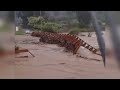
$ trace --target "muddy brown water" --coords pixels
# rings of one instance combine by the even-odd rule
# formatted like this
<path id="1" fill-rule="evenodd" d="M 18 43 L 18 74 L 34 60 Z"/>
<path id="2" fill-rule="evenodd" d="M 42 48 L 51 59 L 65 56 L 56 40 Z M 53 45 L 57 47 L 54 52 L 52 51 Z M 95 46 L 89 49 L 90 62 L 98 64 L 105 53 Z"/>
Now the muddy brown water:
<path id="1" fill-rule="evenodd" d="M 58 47 L 58 46 L 54 44 L 50 44 L 38 43 L 39 39 L 36 37 L 32 37 L 29 35 L 19 35 L 14 37 L 18 45 L 23 48 L 29 49 L 35 56 L 36 57 L 32 57 L 29 53 L 22 53 L 15 56 L 15 57 L 24 56 L 28 56 L 28 58 L 14 58 L 14 61 L 10 62 L 10 59 L 0 61 L 0 78 L 4 78 L 23 79 L 37 79 L 35 78 L 40 79 L 98 79 L 103 78 L 107 79 L 116 78 L 120 78 L 120 73 L 118 69 L 117 68 L 116 64 L 113 59 L 109 58 L 107 61 L 107 66 L 105 69 L 101 57 L 94 54 L 93 54 L 84 48 L 80 48 L 76 56 L 71 53 L 67 52 L 64 51 L 64 47 Z M 91 45 L 95 47 L 98 47 L 97 41 L 95 37 L 78 36 L 84 40 Z M 86 58 L 81 58 L 84 57 Z"/>

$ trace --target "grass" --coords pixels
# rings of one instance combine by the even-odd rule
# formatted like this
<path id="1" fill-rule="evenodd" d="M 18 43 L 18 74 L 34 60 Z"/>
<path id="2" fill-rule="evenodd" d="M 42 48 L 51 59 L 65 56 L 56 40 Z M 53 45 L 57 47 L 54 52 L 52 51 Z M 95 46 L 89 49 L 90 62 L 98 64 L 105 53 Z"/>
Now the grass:
<path id="1" fill-rule="evenodd" d="M 15 35 L 24 35 L 25 33 L 23 31 L 19 30 L 20 31 L 15 31 Z"/>
<path id="2" fill-rule="evenodd" d="M 79 34 L 81 32 L 94 32 L 94 30 L 87 28 L 82 28 L 74 27 L 76 28 L 71 28 L 69 32 L 69 34 Z"/>

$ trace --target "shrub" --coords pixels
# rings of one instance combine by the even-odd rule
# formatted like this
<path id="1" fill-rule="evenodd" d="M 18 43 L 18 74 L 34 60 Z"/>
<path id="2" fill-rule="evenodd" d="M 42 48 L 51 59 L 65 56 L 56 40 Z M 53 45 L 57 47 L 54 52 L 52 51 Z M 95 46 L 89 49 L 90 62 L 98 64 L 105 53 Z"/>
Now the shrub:
<path id="1" fill-rule="evenodd" d="M 74 28 L 70 30 L 69 34 L 73 34 L 78 35 L 80 33 L 80 29 L 78 28 Z"/>
<path id="2" fill-rule="evenodd" d="M 56 23 L 50 22 L 46 22 L 48 23 L 44 23 L 44 25 L 42 27 L 42 31 L 46 32 L 50 32 L 55 33 L 59 32 L 59 31 L 61 27 L 61 25 Z"/>
<path id="3" fill-rule="evenodd" d="M 29 17 L 28 20 L 28 24 L 31 28 L 40 29 L 41 29 L 41 25 L 45 23 L 46 21 L 44 18 L 39 16 L 40 17 Z"/>
<path id="4" fill-rule="evenodd" d="M 73 34 L 77 35 L 81 32 L 90 32 L 94 31 L 88 28 L 72 28 L 69 33 L 69 34 Z"/>
<path id="5" fill-rule="evenodd" d="M 31 17 L 29 18 L 28 19 L 29 23 L 28 24 L 31 28 L 39 30 L 46 32 L 50 32 L 55 33 L 59 32 L 59 31 L 61 27 L 61 25 L 57 23 L 51 22 L 46 21 L 43 17 Z"/>

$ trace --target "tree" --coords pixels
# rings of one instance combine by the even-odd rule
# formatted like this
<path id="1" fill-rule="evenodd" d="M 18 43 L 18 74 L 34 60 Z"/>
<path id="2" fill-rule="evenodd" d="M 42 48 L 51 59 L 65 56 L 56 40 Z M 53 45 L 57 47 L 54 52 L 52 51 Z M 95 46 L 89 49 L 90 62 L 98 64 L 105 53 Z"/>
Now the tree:
<path id="1" fill-rule="evenodd" d="M 89 11 L 76 11 L 76 15 L 80 25 L 80 27 L 88 27 L 90 25 L 91 21 L 91 13 L 90 15 Z"/>
<path id="2" fill-rule="evenodd" d="M 33 16 L 34 15 L 33 11 L 19 11 L 19 12 L 18 16 L 21 17 L 21 18 L 23 22 L 22 28 L 23 27 L 24 28 L 28 28 L 27 23 L 28 25 L 28 17 Z"/>
<path id="3" fill-rule="evenodd" d="M 22 26 L 23 25 L 23 21 L 20 16 L 19 18 L 18 16 L 17 20 L 17 24 L 18 26 Z"/>
<path id="4" fill-rule="evenodd" d="M 105 24 L 105 19 L 106 21 L 105 16 L 105 11 L 96 11 L 97 17 L 100 22 L 104 22 Z"/>
<path id="5" fill-rule="evenodd" d="M 44 18 L 39 16 L 40 17 L 29 17 L 28 20 L 28 24 L 31 28 L 40 29 L 41 31 L 42 27 L 42 26 L 46 21 Z"/>
<path id="6" fill-rule="evenodd" d="M 57 23 L 48 21 L 46 21 L 43 17 L 39 16 L 40 17 L 29 17 L 28 20 L 29 21 L 28 25 L 34 30 L 36 29 L 44 32 L 50 32 L 54 33 L 58 32 L 61 27 L 61 25 Z"/>

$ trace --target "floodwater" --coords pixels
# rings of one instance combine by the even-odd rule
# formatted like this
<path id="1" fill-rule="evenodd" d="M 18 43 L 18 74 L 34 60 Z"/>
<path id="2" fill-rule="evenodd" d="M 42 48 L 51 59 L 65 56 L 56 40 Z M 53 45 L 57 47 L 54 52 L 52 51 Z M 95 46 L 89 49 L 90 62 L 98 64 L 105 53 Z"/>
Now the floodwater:
<path id="1" fill-rule="evenodd" d="M 64 47 L 60 47 L 54 44 L 50 44 L 38 43 L 39 39 L 40 38 L 29 36 L 31 35 L 16 35 L 15 38 L 17 45 L 18 45 L 23 48 L 28 49 L 29 49 L 30 52 L 36 56 L 34 57 L 32 57 L 28 52 L 15 55 L 15 57 L 14 61 L 10 61 L 9 59 L 5 60 L 1 60 L 0 65 L 0 78 L 4 78 L 23 79 L 100 79 L 104 78 L 105 79 L 120 78 L 120 73 L 117 67 L 116 63 L 113 59 L 109 58 L 107 58 L 107 64 L 106 69 L 104 66 L 102 61 L 102 57 L 96 55 L 92 53 L 84 48 L 81 47 L 78 51 L 77 55 L 73 55 L 72 53 L 66 52 L 64 51 Z M 79 37 L 91 45 L 99 49 L 95 35 L 93 36 L 95 37 L 79 36 Z M 21 56 L 28 56 L 28 58 L 18 58 Z"/>

